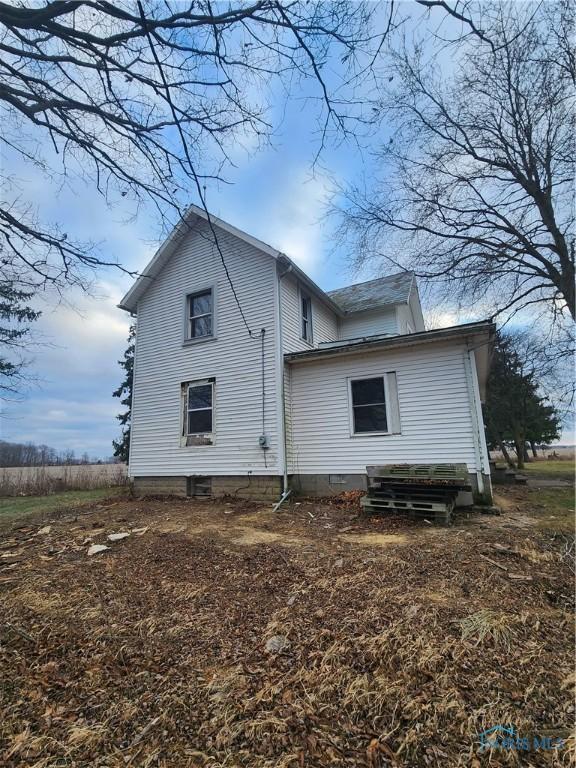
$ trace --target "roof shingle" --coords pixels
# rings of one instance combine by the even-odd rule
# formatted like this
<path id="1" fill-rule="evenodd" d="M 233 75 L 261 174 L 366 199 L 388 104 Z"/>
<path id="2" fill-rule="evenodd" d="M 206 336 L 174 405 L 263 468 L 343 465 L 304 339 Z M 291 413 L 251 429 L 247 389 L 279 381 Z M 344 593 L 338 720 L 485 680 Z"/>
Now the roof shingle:
<path id="1" fill-rule="evenodd" d="M 388 305 L 404 303 L 408 301 L 414 278 L 414 272 L 403 272 L 345 287 L 328 292 L 328 296 L 346 313 L 358 312 L 377 308 Z"/>

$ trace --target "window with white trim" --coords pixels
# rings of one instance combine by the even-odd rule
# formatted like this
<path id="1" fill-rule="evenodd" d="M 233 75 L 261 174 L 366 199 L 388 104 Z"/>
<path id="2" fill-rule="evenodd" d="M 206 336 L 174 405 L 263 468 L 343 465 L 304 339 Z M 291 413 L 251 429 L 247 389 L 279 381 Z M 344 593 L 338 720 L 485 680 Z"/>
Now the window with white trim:
<path id="1" fill-rule="evenodd" d="M 300 292 L 301 308 L 301 320 L 302 326 L 301 331 L 301 335 L 303 339 L 311 343 L 312 341 L 312 304 L 311 297 L 302 291 Z"/>
<path id="2" fill-rule="evenodd" d="M 186 445 L 211 445 L 214 428 L 214 380 L 206 379 L 182 384 L 184 406 L 183 423 L 183 433 Z"/>
<path id="3" fill-rule="evenodd" d="M 195 339 L 209 337 L 213 335 L 213 292 L 211 288 L 187 296 L 187 339 Z"/>
<path id="4" fill-rule="evenodd" d="M 350 380 L 350 393 L 352 412 L 352 426 L 354 434 L 375 433 L 388 433 L 388 419 L 386 397 L 386 388 L 384 375 L 378 377 Z"/>

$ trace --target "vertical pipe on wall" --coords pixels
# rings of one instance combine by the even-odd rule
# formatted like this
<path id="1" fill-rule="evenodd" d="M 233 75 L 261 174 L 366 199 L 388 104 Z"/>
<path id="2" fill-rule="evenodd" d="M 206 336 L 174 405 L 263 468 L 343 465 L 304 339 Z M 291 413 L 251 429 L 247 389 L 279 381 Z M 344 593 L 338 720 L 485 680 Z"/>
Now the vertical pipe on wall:
<path id="1" fill-rule="evenodd" d="M 475 356 L 473 350 L 467 350 L 464 354 L 464 364 L 468 388 L 470 409 L 474 436 L 474 444 L 477 466 L 476 476 L 477 478 L 478 492 L 483 495 L 485 491 L 484 474 L 489 475 L 489 469 L 487 460 L 485 439 L 483 433 L 483 419 L 480 401 Z"/>
<path id="2" fill-rule="evenodd" d="M 279 378 L 277 389 L 277 410 L 280 426 L 280 439 L 279 443 L 282 473 L 283 475 L 283 494 L 287 494 L 288 488 L 287 446 L 285 402 L 284 363 L 282 317 L 281 279 L 292 270 L 292 265 L 289 265 L 285 271 L 279 274 L 277 270 L 277 291 L 275 312 L 276 314 L 276 352 L 277 374 Z"/>

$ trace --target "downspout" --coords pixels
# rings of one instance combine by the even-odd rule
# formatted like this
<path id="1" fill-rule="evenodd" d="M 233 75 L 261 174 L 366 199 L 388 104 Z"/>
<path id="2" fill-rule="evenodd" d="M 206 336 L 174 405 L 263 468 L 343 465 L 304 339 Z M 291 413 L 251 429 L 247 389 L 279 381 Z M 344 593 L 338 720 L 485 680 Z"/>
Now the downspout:
<path id="1" fill-rule="evenodd" d="M 130 312 L 131 322 L 135 326 L 134 351 L 134 357 L 132 375 L 132 392 L 130 406 L 130 425 L 129 448 L 128 447 L 129 455 L 127 470 L 128 479 L 134 479 L 131 471 L 132 459 L 133 455 L 132 450 L 135 419 L 135 411 L 134 407 L 135 401 L 135 390 L 137 369 L 138 349 L 138 341 L 139 337 L 138 330 L 138 312 L 136 309 L 136 314 Z"/>
<path id="2" fill-rule="evenodd" d="M 491 495 L 491 488 L 485 489 L 484 474 L 489 475 L 489 469 L 485 439 L 483 431 L 483 419 L 479 394 L 479 386 L 478 382 L 474 350 L 468 350 L 465 354 L 464 362 L 468 387 L 474 436 L 474 444 L 478 469 L 476 473 L 478 490 L 479 494 L 484 494 L 487 489 Z"/>
<path id="3" fill-rule="evenodd" d="M 280 503 L 289 495 L 288 483 L 287 453 L 286 415 L 285 410 L 286 406 L 285 399 L 284 366 L 283 343 L 282 314 L 281 285 L 281 281 L 284 276 L 293 270 L 290 264 L 285 271 L 280 274 L 277 273 L 277 286 L 276 309 L 277 314 L 276 333 L 276 356 L 277 370 L 279 377 L 279 383 L 277 399 L 277 409 L 279 416 L 281 436 L 280 445 L 280 452 L 281 464 L 283 475 L 283 491 Z"/>

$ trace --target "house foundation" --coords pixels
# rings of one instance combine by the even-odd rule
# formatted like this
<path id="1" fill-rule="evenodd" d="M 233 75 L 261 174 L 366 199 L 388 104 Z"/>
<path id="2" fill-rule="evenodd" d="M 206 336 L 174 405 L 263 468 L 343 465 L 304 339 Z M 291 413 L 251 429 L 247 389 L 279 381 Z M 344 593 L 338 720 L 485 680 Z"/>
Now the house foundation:
<path id="1" fill-rule="evenodd" d="M 278 476 L 256 475 L 232 476 L 219 476 L 215 475 L 210 477 L 201 476 L 152 476 L 134 477 L 133 482 L 134 493 L 139 496 L 152 495 L 170 495 L 184 497 L 201 497 L 210 496 L 214 497 L 229 496 L 253 500 L 277 501 L 281 494 L 282 488 L 282 478 Z"/>
<path id="2" fill-rule="evenodd" d="M 214 475 L 210 477 L 190 476 L 167 476 L 134 477 L 133 488 L 136 495 L 170 495 L 184 497 L 215 497 L 228 496 L 259 501 L 275 502 L 280 498 L 282 491 L 282 477 L 265 475 L 223 476 Z M 322 475 L 324 474 L 306 475 L 290 475 L 289 486 L 294 495 L 317 497 L 333 496 L 349 490 L 367 491 L 367 475 L 358 474 Z M 456 507 L 466 507 L 475 504 L 492 504 L 490 475 L 482 475 L 484 483 L 484 494 L 479 494 L 476 474 L 470 473 L 472 491 L 460 491 L 456 503 Z"/>

